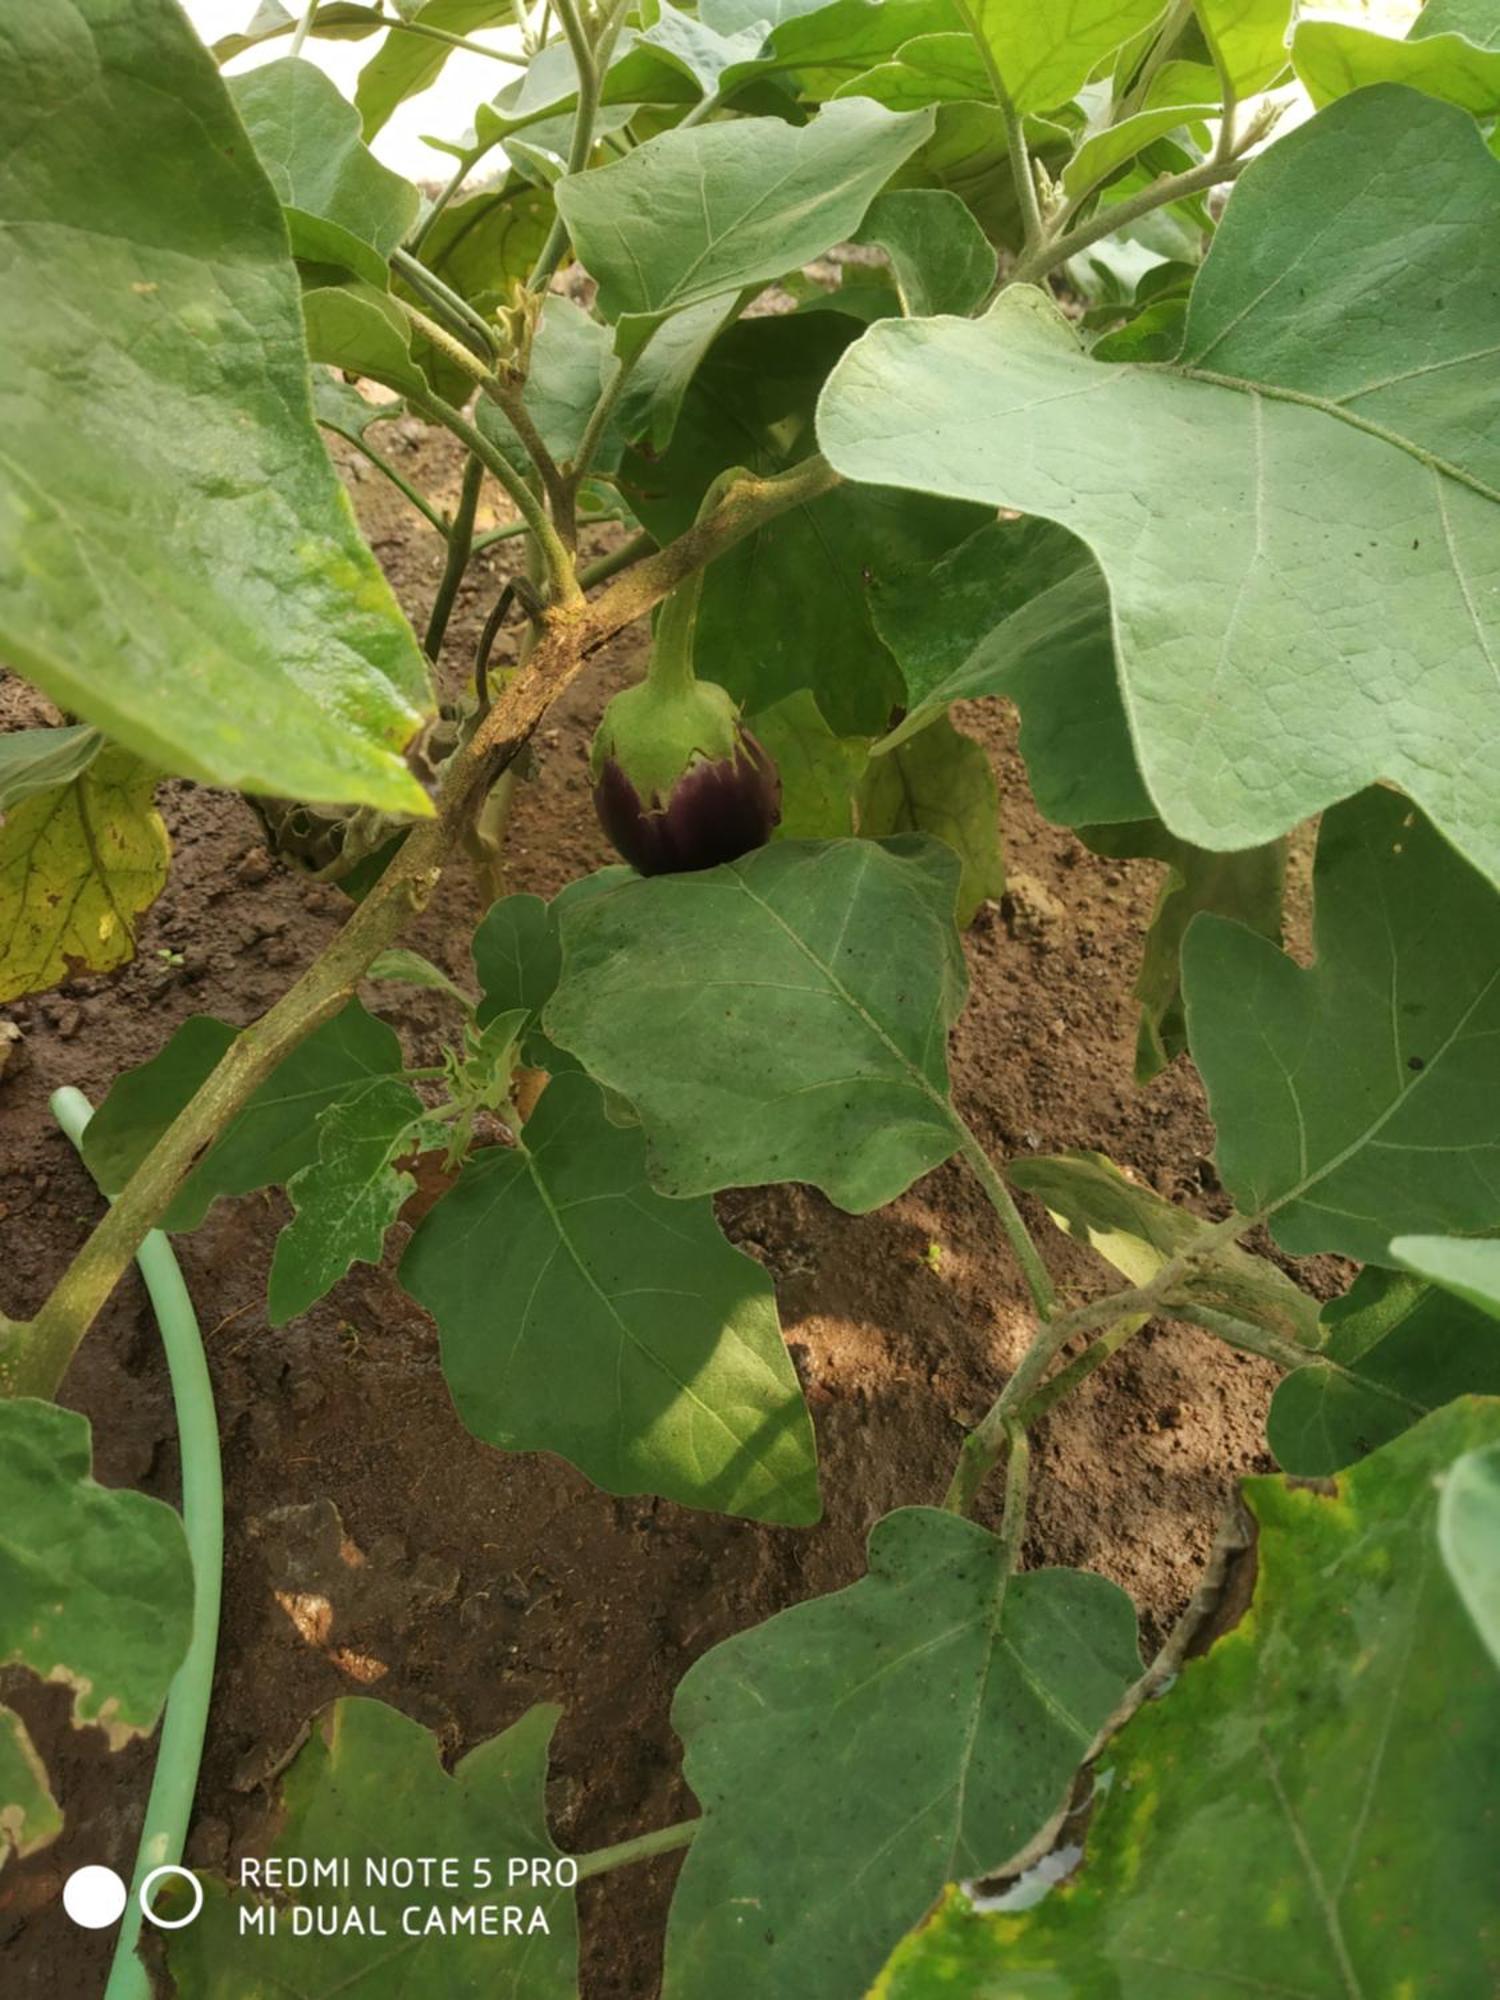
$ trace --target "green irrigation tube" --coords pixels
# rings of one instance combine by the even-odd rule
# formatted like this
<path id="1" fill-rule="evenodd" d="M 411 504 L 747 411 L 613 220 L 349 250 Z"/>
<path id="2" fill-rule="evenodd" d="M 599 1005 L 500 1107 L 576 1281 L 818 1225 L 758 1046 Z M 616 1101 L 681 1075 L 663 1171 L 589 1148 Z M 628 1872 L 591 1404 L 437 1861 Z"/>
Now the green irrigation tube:
<path id="1" fill-rule="evenodd" d="M 191 1558 L 194 1592 L 190 1645 L 169 1689 L 152 1782 L 127 1901 L 103 2000 L 150 2000 L 151 1985 L 135 1949 L 141 1925 L 140 1888 L 153 1868 L 180 1863 L 201 1760 L 216 1651 L 221 1595 L 223 1526 L 222 1483 L 217 1416 L 199 1325 L 181 1272 L 166 1235 L 154 1230 L 144 1240 L 136 1258 L 158 1321 L 168 1365 L 180 1442 L 183 1517 Z M 79 1090 L 67 1086 L 53 1093 L 49 1103 L 58 1125 L 78 1149 L 93 1109 Z"/>

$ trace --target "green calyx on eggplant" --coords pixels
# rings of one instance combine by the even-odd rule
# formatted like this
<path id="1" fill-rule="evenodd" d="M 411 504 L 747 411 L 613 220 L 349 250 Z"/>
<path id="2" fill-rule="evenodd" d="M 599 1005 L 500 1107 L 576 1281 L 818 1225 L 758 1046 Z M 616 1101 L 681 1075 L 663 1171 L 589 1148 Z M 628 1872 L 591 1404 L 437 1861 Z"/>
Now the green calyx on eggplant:
<path id="1" fill-rule="evenodd" d="M 593 796 L 600 822 L 617 852 L 643 875 L 697 871 L 731 861 L 766 842 L 781 818 L 781 782 L 775 762 L 742 723 L 736 703 L 722 686 L 697 679 L 691 665 L 692 629 L 696 613 L 696 578 L 668 599 L 660 614 L 652 661 L 646 679 L 615 696 L 607 706 L 592 747 Z"/>

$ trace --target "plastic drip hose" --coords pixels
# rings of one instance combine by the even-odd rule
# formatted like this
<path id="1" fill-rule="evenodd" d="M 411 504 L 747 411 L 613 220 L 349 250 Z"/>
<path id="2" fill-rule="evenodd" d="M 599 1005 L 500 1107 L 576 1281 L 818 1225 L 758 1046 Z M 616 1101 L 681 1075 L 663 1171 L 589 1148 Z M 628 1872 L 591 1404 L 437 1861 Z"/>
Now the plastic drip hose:
<path id="1" fill-rule="evenodd" d="M 194 1593 L 190 1645 L 168 1691 L 150 1792 L 104 2000 L 151 2000 L 151 1983 L 135 1949 L 142 1921 L 139 1890 L 153 1869 L 180 1863 L 200 1765 L 211 1692 L 220 1612 L 223 1534 L 222 1482 L 217 1415 L 197 1317 L 169 1240 L 159 1229 L 145 1237 L 136 1258 L 155 1313 L 167 1360 L 180 1443 L 183 1518 L 191 1559 Z M 58 1125 L 78 1150 L 93 1109 L 79 1090 L 67 1086 L 53 1093 L 49 1104 Z"/>

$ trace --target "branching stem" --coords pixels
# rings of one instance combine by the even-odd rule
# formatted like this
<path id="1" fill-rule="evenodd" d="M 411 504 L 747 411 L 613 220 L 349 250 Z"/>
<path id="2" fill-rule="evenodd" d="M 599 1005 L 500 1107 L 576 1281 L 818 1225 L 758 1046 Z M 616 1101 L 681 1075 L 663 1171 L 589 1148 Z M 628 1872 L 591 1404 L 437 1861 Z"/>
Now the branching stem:
<path id="1" fill-rule="evenodd" d="M 1250 1228 L 1255 1220 L 1235 1213 L 1203 1233 L 1187 1249 L 1167 1261 L 1148 1283 L 1112 1292 L 1043 1322 L 999 1397 L 964 1442 L 945 1504 L 955 1511 L 966 1512 L 1005 1445 L 1008 1423 L 1017 1416 L 1040 1386 L 1054 1358 L 1071 1339 L 1134 1315 L 1150 1318 L 1167 1303 L 1185 1276 L 1203 1259 Z M 1184 1316 L 1181 1305 L 1172 1301 L 1173 1315 Z"/>
<path id="2" fill-rule="evenodd" d="M 591 47 L 576 0 L 556 0 L 556 10 L 576 65 L 578 90 L 567 168 L 570 175 L 584 171 L 590 155 L 605 77 L 629 0 L 612 0 L 596 45 Z M 560 215 L 556 217 L 527 282 L 530 292 L 545 291 L 567 245 L 567 227 Z"/>
<path id="3" fill-rule="evenodd" d="M 1045 227 L 1041 212 L 1036 180 L 1025 137 L 1024 120 L 1012 98 L 995 53 L 981 27 L 968 0 L 955 0 L 957 11 L 979 54 L 1005 129 L 1010 168 L 1023 224 L 1025 246 L 1028 250 L 1038 248 L 1044 241 Z"/>
<path id="4" fill-rule="evenodd" d="M 579 675 L 593 651 L 650 610 L 685 578 L 721 555 L 762 524 L 834 487 L 839 475 L 816 455 L 779 476 L 738 481 L 712 513 L 666 547 L 636 563 L 595 599 L 585 601 L 574 582 L 569 597 L 548 607 L 535 649 L 508 682 L 473 737 L 446 766 L 433 818 L 415 823 L 390 864 L 329 945 L 265 1016 L 238 1035 L 208 1078 L 170 1125 L 75 1256 L 33 1320 L 0 1320 L 0 1393 L 54 1396 L 76 1348 L 199 1157 L 287 1054 L 350 999 L 368 966 L 426 903 L 477 802 L 512 762 L 556 697 Z"/>

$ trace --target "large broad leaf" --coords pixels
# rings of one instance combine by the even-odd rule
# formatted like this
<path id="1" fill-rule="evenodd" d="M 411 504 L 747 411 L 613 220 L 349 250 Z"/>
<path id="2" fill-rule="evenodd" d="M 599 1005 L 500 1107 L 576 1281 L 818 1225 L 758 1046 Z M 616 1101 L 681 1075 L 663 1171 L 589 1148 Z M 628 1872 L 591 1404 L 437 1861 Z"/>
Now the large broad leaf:
<path id="1" fill-rule="evenodd" d="M 508 1449 L 557 1451 L 609 1492 L 658 1494 L 685 1504 L 779 1523 L 806 1524 L 820 1514 L 812 1427 L 780 1331 L 771 1281 L 760 1266 L 721 1237 L 710 1204 L 666 1201 L 647 1182 L 642 1134 L 610 1124 L 595 1083 L 576 1073 L 553 1078 L 513 1148 L 491 1148 L 476 1156 L 420 1226 L 401 1264 L 401 1282 L 438 1322 L 445 1375 L 461 1417 L 476 1435 Z"/>
<path id="2" fill-rule="evenodd" d="M 358 114 L 324 73 L 306 60 L 285 58 L 234 78 L 229 86 L 234 103 L 286 213 L 294 254 L 303 260 L 345 266 L 377 286 L 387 283 L 387 258 L 415 218 L 420 201 L 415 187 L 375 160 L 360 140 Z"/>
<path id="3" fill-rule="evenodd" d="M 174 1197 L 161 1225 L 171 1232 L 196 1229 L 216 1199 L 285 1183 L 318 1158 L 318 1114 L 333 1103 L 356 1098 L 402 1068 L 401 1046 L 393 1030 L 352 1002 L 295 1048 L 228 1123 Z M 119 1077 L 88 1125 L 83 1155 L 95 1179 L 106 1193 L 117 1193 L 234 1042 L 237 1030 L 210 1016 L 194 1016 L 182 1025 L 156 1057 Z"/>
<path id="4" fill-rule="evenodd" d="M 934 840 L 906 837 L 891 841 L 775 842 L 726 867 L 630 882 L 564 913 L 564 974 L 543 1019 L 548 1033 L 636 1107 L 647 1135 L 652 1182 L 675 1197 L 786 1179 L 811 1182 L 853 1213 L 881 1206 L 958 1148 L 964 1135 L 949 1105 L 945 1038 L 965 999 L 966 975 L 953 918 L 960 864 L 950 848 Z"/>
<path id="5" fill-rule="evenodd" d="M 1187 1036 L 1180 977 L 1180 950 L 1190 922 L 1202 911 L 1234 919 L 1277 945 L 1281 940 L 1286 853 L 1284 840 L 1230 854 L 1205 850 L 1178 839 L 1154 818 L 1139 823 L 1083 829 L 1083 838 L 1096 853 L 1119 858 L 1145 857 L 1165 864 L 1165 870 L 1152 916 L 1134 992 L 1141 1007 L 1134 1071 L 1137 1083 L 1148 1083 L 1187 1047 Z"/>
<path id="6" fill-rule="evenodd" d="M 1127 1177 L 1116 1164 L 1100 1153 L 1079 1152 L 1011 1161 L 1005 1171 L 1013 1185 L 1041 1201 L 1058 1227 L 1086 1244 L 1135 1286 L 1150 1282 L 1170 1259 L 1192 1249 L 1212 1225 Z M 1189 1268 L 1162 1309 L 1169 1314 L 1173 1304 L 1190 1304 L 1233 1316 L 1312 1350 L 1319 1339 L 1317 1303 L 1269 1261 L 1227 1242 Z"/>
<path id="7" fill-rule="evenodd" d="M 1379 84 L 1404 85 L 1460 106 L 1479 118 L 1493 118 L 1500 109 L 1500 32 L 1489 47 L 1459 32 L 1430 33 L 1399 40 L 1351 21 L 1300 20 L 1291 47 L 1298 77 L 1316 104 L 1324 104 L 1356 90 Z"/>
<path id="8" fill-rule="evenodd" d="M 1290 1474 L 1313 1477 L 1334 1473 L 1377 1449 L 1453 1398 L 1468 1393 L 1500 1394 L 1500 1327 L 1484 1313 L 1410 1277 L 1369 1267 L 1362 1272 L 1348 1293 L 1323 1308 L 1317 1359 L 1289 1374 L 1277 1387 L 1267 1419 L 1267 1439 L 1281 1467 Z"/>
<path id="9" fill-rule="evenodd" d="M 165 829 L 153 803 L 157 776 L 126 750 L 85 746 L 83 769 L 66 782 L 35 791 L 0 815 L 0 1002 L 55 985 L 76 970 L 111 971 L 134 957 L 136 921 L 166 886 L 170 849 Z M 93 735 L 89 732 L 47 732 L 41 735 Z"/>
<path id="10" fill-rule="evenodd" d="M 1327 1250 L 1381 1264 L 1392 1235 L 1405 1231 L 1480 1231 L 1500 1225 L 1500 897 L 1398 795 L 1376 788 L 1324 815 L 1316 864 L 1315 964 L 1307 971 L 1245 927 L 1210 915 L 1193 920 L 1182 952 L 1190 1046 L 1204 1080 L 1218 1133 L 1217 1162 L 1225 1186 L 1245 1215 L 1269 1215 L 1277 1241 L 1298 1255 Z"/>
<path id="11" fill-rule="evenodd" d="M 841 486 L 748 535 L 706 573 L 695 635 L 695 663 L 701 675 L 725 685 L 752 713 L 809 688 L 833 730 L 844 735 L 883 732 L 902 693 L 900 678 L 871 624 L 867 593 L 874 579 L 911 564 L 928 564 L 978 523 L 977 511 L 958 504 L 886 490 Z M 822 313 L 761 318 L 736 325 L 718 340 L 687 391 L 671 446 L 660 458 L 643 453 L 626 457 L 622 480 L 631 505 L 649 531 L 663 541 L 690 527 L 711 480 L 734 464 L 767 476 L 796 464 L 814 450 L 813 415 L 819 388 L 857 329 L 842 314 Z"/>
<path id="12" fill-rule="evenodd" d="M 400 103 L 427 88 L 438 78 L 453 48 L 436 38 L 392 32 L 360 72 L 355 98 L 367 142 L 377 134 Z M 515 17 L 510 0 L 418 0 L 418 4 L 401 6 L 396 10 L 405 18 L 452 35 L 467 36 L 477 29 L 513 24 Z"/>
<path id="13" fill-rule="evenodd" d="M 864 100 L 827 106 L 808 125 L 797 127 L 774 118 L 745 119 L 665 133 L 615 163 L 560 181 L 555 193 L 579 257 L 599 283 L 599 309 L 609 320 L 627 320 L 621 338 L 635 347 L 661 317 L 766 280 L 806 263 L 855 231 L 878 190 L 931 132 L 931 114 L 896 115 Z"/>
<path id="14" fill-rule="evenodd" d="M 1488 392 L 1500 332 L 1500 167 L 1465 114 L 1406 91 L 1382 87 L 1341 101 L 1269 151 L 1242 176 L 1191 298 L 1184 350 L 1171 366 L 1110 366 L 1090 359 L 1051 302 L 1018 287 L 984 321 L 881 322 L 849 351 L 822 395 L 818 430 L 828 457 L 851 478 L 941 492 L 1051 516 L 1088 541 L 1110 580 L 1124 702 L 1146 783 L 1167 826 L 1196 845 L 1224 850 L 1263 843 L 1380 776 L 1397 781 L 1486 872 L 1500 877 L 1500 807 L 1483 746 L 1500 733 L 1499 619 L 1490 582 L 1500 480 L 1500 405 Z"/>
<path id="15" fill-rule="evenodd" d="M 970 924 L 984 900 L 1002 895 L 1005 875 L 1001 850 L 998 790 L 987 752 L 979 742 L 956 729 L 946 717 L 941 717 L 888 753 L 871 761 L 858 794 L 859 830 L 867 838 L 903 833 L 930 833 L 945 841 L 961 859 L 962 869 L 956 912 L 961 927 Z"/>
<path id="16" fill-rule="evenodd" d="M 12 1855 L 20 1859 L 48 1845 L 63 1829 L 62 1813 L 53 1797 L 43 1764 L 19 1715 L 0 1705 L 0 1869 Z"/>
<path id="17" fill-rule="evenodd" d="M 1083 2000 L 1238 2000 L 1249 1993 L 1321 2000 L 1428 1992 L 1457 2000 L 1494 1991 L 1500 1972 L 1493 1894 L 1493 1825 L 1500 1808 L 1500 1712 L 1494 1667 L 1437 1553 L 1439 1485 L 1459 1455 L 1500 1436 L 1500 1405 L 1475 1400 L 1453 1405 L 1342 1477 L 1333 1493 L 1273 1478 L 1246 1481 L 1245 1496 L 1260 1528 L 1252 1610 L 1158 1700 L 1140 1709 L 1098 1758 L 1094 1805 L 1077 1874 L 1034 1906 L 978 1913 L 959 1891 L 899 1949 L 874 1991 L 883 2000 Z"/>
<path id="18" fill-rule="evenodd" d="M 1500 1318 L 1500 1241 L 1467 1241 L 1437 1237 L 1409 1236 L 1396 1239 L 1391 1246 L 1391 1257 L 1402 1266 L 1421 1275 L 1483 1311 Z"/>
<path id="19" fill-rule="evenodd" d="M 663 2000 L 823 2000 L 861 1993 L 887 1950 L 947 1880 L 1000 1864 L 1018 1850 L 1058 1805 L 1094 1734 L 1139 1671 L 1134 1612 L 1123 1590 L 1097 1576 L 1057 1568 L 1008 1578 L 999 1541 L 970 1521 L 932 1509 L 909 1508 L 886 1517 L 871 1534 L 868 1577 L 846 1590 L 796 1607 L 719 1646 L 686 1675 L 674 1700 L 673 1721 L 686 1746 L 684 1772 L 703 1806 L 703 1821 L 678 1881 L 669 1929 Z"/>
<path id="20" fill-rule="evenodd" d="M 172 0 L 82 9 L 21 0 L 0 14 L 0 55 L 8 80 L 0 154 L 0 218 L 6 249 L 0 296 L 0 396 L 7 410 L 0 502 L 0 651 L 56 700 L 152 763 L 203 781 L 293 797 L 426 813 L 429 802 L 399 754 L 432 706 L 424 660 L 367 547 L 312 423 L 296 284 L 281 211 L 207 53 Z"/>
<path id="21" fill-rule="evenodd" d="M 512 1860 L 553 1864 L 560 1856 L 548 1830 L 545 1799 L 549 1742 L 561 1711 L 543 1704 L 463 1756 L 449 1775 L 430 1732 L 380 1701 L 348 1697 L 324 1710 L 282 1781 L 271 1859 L 334 1864 L 316 1883 L 281 1894 L 274 1918 L 266 1899 L 207 1876 L 202 1914 L 192 1923 L 186 1885 L 175 1881 L 157 1906 L 164 1917 L 186 1925 L 170 1934 L 166 1958 L 178 1992 L 202 2000 L 247 2000 L 250 1995 L 292 1995 L 314 2000 L 359 1994 L 378 2000 L 442 1995 L 444 2000 L 570 2000 L 576 1990 L 577 1928 L 571 1892 L 509 1879 Z M 393 1861 L 430 1859 L 431 1880 L 392 1867 Z"/>
<path id="22" fill-rule="evenodd" d="M 1161 12 L 1160 0 L 1054 0 L 1040 7 L 1034 0 L 973 0 L 973 14 L 1012 102 L 1019 111 L 1043 111 L 1066 104 L 1100 65 L 1130 38 L 1149 25 Z"/>
<path id="23" fill-rule="evenodd" d="M 422 1103 L 399 1077 L 381 1078 L 353 1096 L 335 1098 L 317 1118 L 317 1158 L 291 1176 L 287 1190 L 297 1213 L 278 1236 L 268 1288 L 268 1317 L 278 1327 L 322 1298 L 356 1261 L 379 1263 L 386 1233 L 416 1184 L 410 1174 L 396 1169 L 395 1160 L 406 1150 L 409 1131 L 422 1114 Z"/>
<path id="24" fill-rule="evenodd" d="M 32 1399 L 0 1400 L 0 1666 L 17 1663 L 70 1688 L 72 1722 L 103 1728 L 113 1749 L 153 1728 L 189 1640 L 193 1587 L 189 1553 L 180 1518 L 172 1508 L 147 1495 L 103 1488 L 92 1479 L 90 1425 L 78 1413 Z"/>

